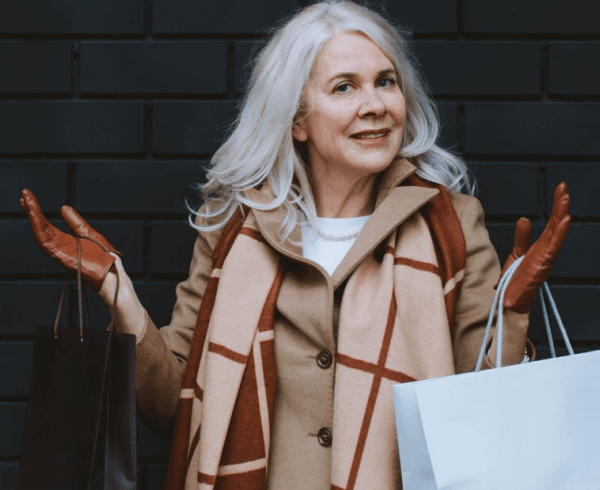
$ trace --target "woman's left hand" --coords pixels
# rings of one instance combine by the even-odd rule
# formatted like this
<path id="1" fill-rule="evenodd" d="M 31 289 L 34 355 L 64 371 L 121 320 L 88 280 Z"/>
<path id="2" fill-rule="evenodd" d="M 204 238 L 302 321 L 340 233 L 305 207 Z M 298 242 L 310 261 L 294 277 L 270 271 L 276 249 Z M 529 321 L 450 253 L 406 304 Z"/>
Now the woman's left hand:
<path id="1" fill-rule="evenodd" d="M 563 181 L 555 191 L 552 211 L 550 219 L 538 240 L 530 248 L 531 223 L 527 218 L 521 218 L 517 223 L 515 229 L 515 246 L 503 268 L 503 273 L 520 255 L 525 255 L 525 257 L 513 275 L 505 293 L 504 307 L 518 313 L 530 313 L 535 299 L 538 288 L 549 278 L 552 266 L 566 238 L 571 218 L 568 213 L 570 197 L 567 191 L 567 184 Z"/>

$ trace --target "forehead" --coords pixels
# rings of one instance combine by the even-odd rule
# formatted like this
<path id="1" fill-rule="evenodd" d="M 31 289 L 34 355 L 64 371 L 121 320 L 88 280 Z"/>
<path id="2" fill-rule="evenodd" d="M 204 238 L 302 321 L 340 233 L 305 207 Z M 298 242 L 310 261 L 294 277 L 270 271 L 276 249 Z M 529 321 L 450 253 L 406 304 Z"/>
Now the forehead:
<path id="1" fill-rule="evenodd" d="M 392 62 L 372 40 L 362 33 L 348 32 L 343 32 L 337 34 L 325 43 L 316 58 L 313 68 L 313 74 L 320 78 L 335 75 L 336 73 L 349 72 L 359 73 L 371 70 L 380 71 L 394 68 Z"/>

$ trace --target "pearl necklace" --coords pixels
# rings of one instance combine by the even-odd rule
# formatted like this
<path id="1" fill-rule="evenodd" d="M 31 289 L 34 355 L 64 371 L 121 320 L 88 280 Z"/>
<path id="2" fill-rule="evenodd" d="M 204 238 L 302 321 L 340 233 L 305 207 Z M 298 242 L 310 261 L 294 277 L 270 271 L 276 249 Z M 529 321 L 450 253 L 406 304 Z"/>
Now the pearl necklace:
<path id="1" fill-rule="evenodd" d="M 357 230 L 351 232 L 340 234 L 332 234 L 326 233 L 323 229 L 316 225 L 317 232 L 319 236 L 326 240 L 337 241 L 343 241 L 352 239 L 356 238 L 362 229 L 362 227 Z"/>

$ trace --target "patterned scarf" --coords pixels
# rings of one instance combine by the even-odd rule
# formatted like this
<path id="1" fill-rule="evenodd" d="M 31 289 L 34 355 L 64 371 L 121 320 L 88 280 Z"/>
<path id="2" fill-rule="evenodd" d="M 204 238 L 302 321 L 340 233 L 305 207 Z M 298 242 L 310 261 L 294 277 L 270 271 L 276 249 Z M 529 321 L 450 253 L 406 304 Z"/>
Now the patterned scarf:
<path id="1" fill-rule="evenodd" d="M 438 188 L 441 192 L 385 239 L 381 253 L 367 256 L 348 279 L 341 304 L 336 362 L 333 423 L 332 490 L 370 489 L 395 490 L 401 488 L 399 459 L 395 431 L 391 388 L 392 384 L 454 373 L 451 339 L 455 309 L 466 261 L 464 236 L 449 196 L 443 187 L 413 175 L 407 179 L 408 185 Z M 254 216 L 251 211 L 243 221 L 240 212 L 226 225 L 213 253 L 213 270 L 201 304 L 181 389 L 164 490 L 216 489 L 221 490 L 263 490 L 266 482 L 271 427 L 273 422 L 277 381 L 273 332 L 276 302 L 284 273 L 279 255 L 266 242 L 258 230 Z"/>

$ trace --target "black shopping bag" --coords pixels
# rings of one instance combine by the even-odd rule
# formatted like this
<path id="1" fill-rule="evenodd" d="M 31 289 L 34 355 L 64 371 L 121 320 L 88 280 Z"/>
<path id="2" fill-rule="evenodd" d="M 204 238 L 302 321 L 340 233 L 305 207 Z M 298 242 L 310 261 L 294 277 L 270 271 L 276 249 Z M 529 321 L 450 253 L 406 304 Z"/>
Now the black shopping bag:
<path id="1" fill-rule="evenodd" d="M 135 335 L 114 332 L 83 329 L 81 314 L 81 283 L 79 279 L 80 328 L 58 329 L 58 316 L 54 327 L 38 327 L 34 353 L 18 480 L 18 490 L 130 490 L 136 488 L 136 417 L 135 394 Z"/>

